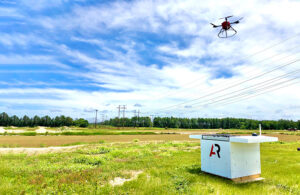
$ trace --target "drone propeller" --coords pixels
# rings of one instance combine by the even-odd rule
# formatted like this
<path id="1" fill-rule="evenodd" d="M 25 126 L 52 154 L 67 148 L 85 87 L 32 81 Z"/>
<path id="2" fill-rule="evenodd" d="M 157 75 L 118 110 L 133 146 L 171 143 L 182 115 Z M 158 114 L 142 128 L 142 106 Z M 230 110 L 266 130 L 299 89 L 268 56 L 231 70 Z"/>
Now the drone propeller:
<path id="1" fill-rule="evenodd" d="M 226 16 L 228 17 L 219 18 L 222 19 L 226 19 L 234 16 Z"/>

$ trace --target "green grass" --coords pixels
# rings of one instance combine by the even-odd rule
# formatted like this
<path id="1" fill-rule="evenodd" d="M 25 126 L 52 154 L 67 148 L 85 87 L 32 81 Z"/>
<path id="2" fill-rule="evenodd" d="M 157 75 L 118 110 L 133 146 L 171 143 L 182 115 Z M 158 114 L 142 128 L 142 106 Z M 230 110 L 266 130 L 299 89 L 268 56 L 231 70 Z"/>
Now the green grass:
<path id="1" fill-rule="evenodd" d="M 300 136 L 300 131 L 294 131 L 296 132 L 291 131 L 288 131 L 284 132 L 280 132 L 280 134 L 287 135 L 295 135 Z"/>
<path id="2" fill-rule="evenodd" d="M 14 154 L 1 155 L 0 162 L 0 194 L 97 194 L 252 194 L 300 194 L 300 152 L 295 151 L 300 144 L 300 142 L 287 143 L 283 142 L 271 143 L 265 143 L 261 145 L 262 176 L 266 179 L 262 182 L 243 184 L 235 184 L 229 180 L 203 173 L 200 168 L 200 149 L 194 146 L 199 146 L 199 143 L 183 142 L 142 143 L 133 141 L 132 143 L 103 143 L 84 146 L 75 151 L 68 153 L 57 153 L 36 155 Z M 116 177 L 131 178 L 129 172 L 134 170 L 136 171 L 140 170 L 144 172 L 136 179 L 125 183 L 121 186 L 111 186 L 108 182 Z"/>

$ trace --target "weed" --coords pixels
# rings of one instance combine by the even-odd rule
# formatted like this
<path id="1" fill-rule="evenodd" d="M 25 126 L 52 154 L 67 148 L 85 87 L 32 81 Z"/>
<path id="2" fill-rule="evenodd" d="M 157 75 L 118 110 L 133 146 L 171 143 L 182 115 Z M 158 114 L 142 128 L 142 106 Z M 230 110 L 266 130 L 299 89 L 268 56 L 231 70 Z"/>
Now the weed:
<path id="1" fill-rule="evenodd" d="M 41 147 L 47 147 L 46 144 L 41 143 L 40 146 Z"/>
<path id="2" fill-rule="evenodd" d="M 181 193 L 186 192 L 188 187 L 190 183 L 188 180 L 181 176 L 173 176 L 173 180 L 176 191 L 181 192 Z"/>
<path id="3" fill-rule="evenodd" d="M 35 136 L 38 134 L 35 132 L 22 132 L 24 133 L 20 133 L 20 135 L 27 136 Z"/>
<path id="4" fill-rule="evenodd" d="M 74 158 L 74 163 L 77 163 L 89 165 L 99 166 L 100 165 L 103 163 L 103 159 L 95 156 L 82 156 Z"/>
<path id="5" fill-rule="evenodd" d="M 97 148 L 92 150 L 88 150 L 87 153 L 88 154 L 92 154 L 93 155 L 98 154 L 102 154 L 109 153 L 111 150 L 108 148 L 103 147 L 99 147 Z"/>

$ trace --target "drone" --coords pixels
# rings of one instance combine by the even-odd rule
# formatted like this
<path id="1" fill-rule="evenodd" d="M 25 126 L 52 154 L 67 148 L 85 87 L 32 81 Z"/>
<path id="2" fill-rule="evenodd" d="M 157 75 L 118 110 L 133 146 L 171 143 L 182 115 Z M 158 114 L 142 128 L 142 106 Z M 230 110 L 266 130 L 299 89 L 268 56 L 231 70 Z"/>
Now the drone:
<path id="1" fill-rule="evenodd" d="M 244 18 L 241 18 L 233 22 L 229 22 L 228 19 L 229 18 L 233 16 L 226 16 L 228 17 L 221 18 L 219 19 L 224 19 L 226 20 L 222 22 L 221 25 L 216 25 L 212 23 L 209 23 L 214 27 L 212 28 L 216 28 L 221 27 L 220 32 L 219 30 L 218 37 L 221 38 L 226 38 L 234 36 L 234 35 L 238 33 L 237 32 L 232 26 L 232 24 L 236 24 L 240 23 L 240 20 Z"/>

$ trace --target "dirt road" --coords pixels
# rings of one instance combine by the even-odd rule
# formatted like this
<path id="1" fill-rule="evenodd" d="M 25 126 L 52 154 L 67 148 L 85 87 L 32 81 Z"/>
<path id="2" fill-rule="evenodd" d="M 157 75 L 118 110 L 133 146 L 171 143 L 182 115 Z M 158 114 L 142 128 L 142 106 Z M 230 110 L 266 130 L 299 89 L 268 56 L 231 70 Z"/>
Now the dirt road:
<path id="1" fill-rule="evenodd" d="M 106 142 L 131 142 L 135 139 L 138 139 L 140 141 L 197 141 L 199 140 L 190 139 L 188 134 L 162 134 L 160 135 L 108 135 L 86 136 L 0 136 L 0 147 L 31 147 L 60 146 L 66 144 L 70 144 L 78 142 L 98 142 L 102 140 Z M 267 134 L 267 136 L 273 136 L 278 137 L 280 141 L 300 141 L 300 136 L 292 135 L 271 134 Z"/>

